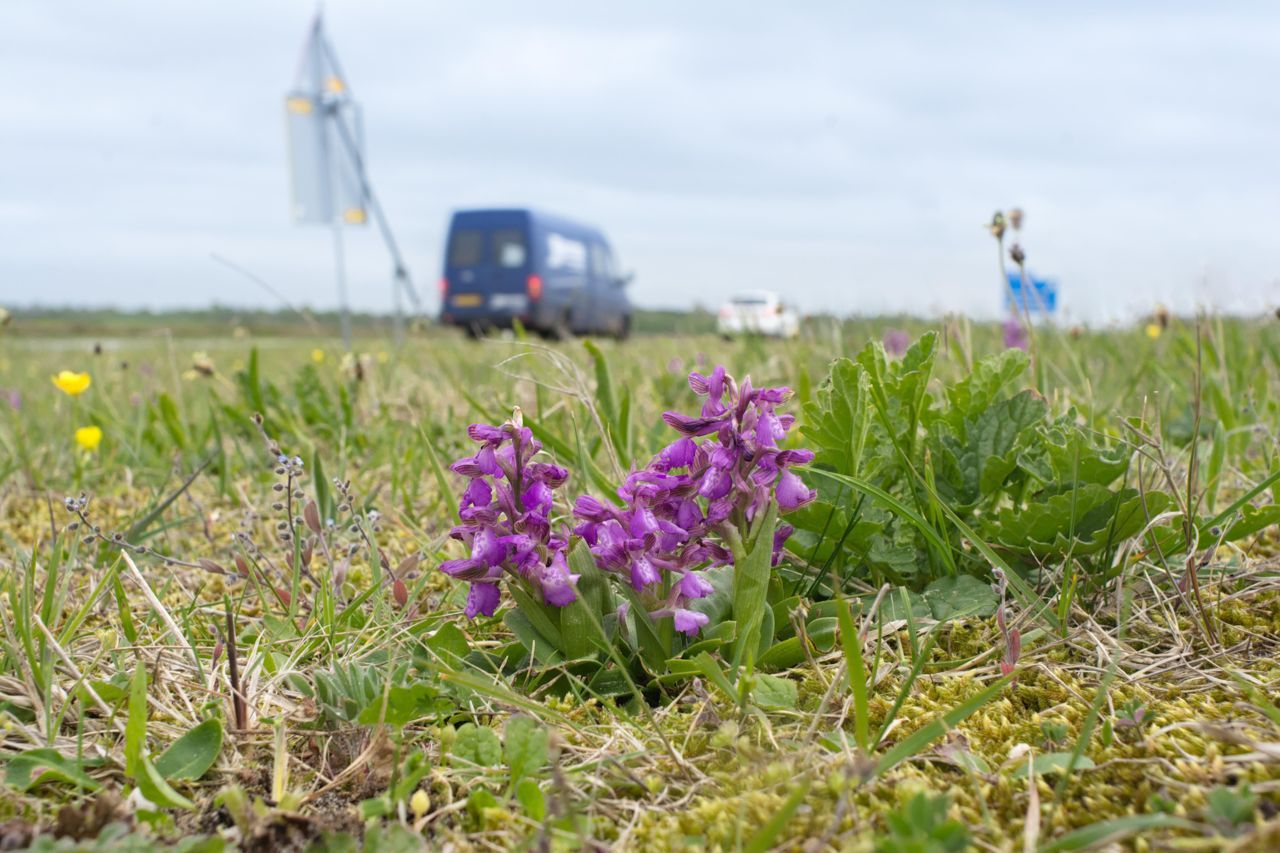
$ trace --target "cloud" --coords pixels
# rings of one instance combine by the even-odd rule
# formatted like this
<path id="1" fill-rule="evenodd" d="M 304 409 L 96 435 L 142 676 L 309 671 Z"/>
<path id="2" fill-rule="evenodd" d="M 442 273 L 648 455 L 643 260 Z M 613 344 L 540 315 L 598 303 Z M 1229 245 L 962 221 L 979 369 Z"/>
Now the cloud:
<path id="1" fill-rule="evenodd" d="M 1057 277 L 1073 314 L 1101 319 L 1144 310 L 1157 299 L 1184 310 L 1204 303 L 1255 311 L 1280 297 L 1271 229 L 1280 205 L 1273 150 L 1280 124 L 1270 84 L 1280 66 L 1270 43 L 1280 12 L 1266 4 L 1080 3 L 1062 7 L 983 3 L 859 8 L 839 2 L 749 8 L 725 2 L 614 7 L 561 3 L 428 6 L 386 1 L 327 5 L 330 33 L 364 112 L 371 173 L 421 291 L 433 292 L 448 211 L 464 206 L 532 204 L 599 223 L 637 277 L 631 293 L 643 305 L 683 305 L 694 292 L 706 304 L 747 286 L 783 289 L 806 310 L 997 312 L 1000 298 L 994 246 L 980 227 L 995 208 L 1019 204 L 1028 211 L 1026 245 L 1033 269 Z M 47 3 L 20 0 L 0 10 L 0 112 L 6 127 L 0 138 L 0 302 L 169 306 L 226 302 L 271 304 L 270 297 L 208 260 L 214 251 L 252 270 L 297 302 L 333 304 L 329 233 L 290 223 L 282 108 L 312 8 L 310 3 L 214 5 Z M 363 308 L 388 308 L 390 265 L 373 229 L 353 230 L 346 238 L 354 301 Z"/>

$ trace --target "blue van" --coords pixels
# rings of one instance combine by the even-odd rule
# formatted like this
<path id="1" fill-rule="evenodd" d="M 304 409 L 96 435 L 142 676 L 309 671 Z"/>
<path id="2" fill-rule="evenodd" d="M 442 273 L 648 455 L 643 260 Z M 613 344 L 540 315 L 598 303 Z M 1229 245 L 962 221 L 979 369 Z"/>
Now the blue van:
<path id="1" fill-rule="evenodd" d="M 619 275 L 609 243 L 599 229 L 528 209 L 491 209 L 454 212 L 450 226 L 441 283 L 441 323 L 462 327 L 473 338 L 492 328 L 510 328 L 515 320 L 551 339 L 563 339 L 574 333 L 608 334 L 625 339 L 631 327 L 631 308 L 625 287 L 631 277 Z"/>

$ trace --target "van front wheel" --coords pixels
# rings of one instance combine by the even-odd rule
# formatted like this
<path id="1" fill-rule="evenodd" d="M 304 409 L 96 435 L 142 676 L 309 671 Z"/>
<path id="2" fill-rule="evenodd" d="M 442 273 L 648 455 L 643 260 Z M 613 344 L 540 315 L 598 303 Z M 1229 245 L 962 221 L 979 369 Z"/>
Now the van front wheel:
<path id="1" fill-rule="evenodd" d="M 624 315 L 620 320 L 615 335 L 616 340 L 621 341 L 625 341 L 630 337 L 631 331 L 631 315 Z"/>

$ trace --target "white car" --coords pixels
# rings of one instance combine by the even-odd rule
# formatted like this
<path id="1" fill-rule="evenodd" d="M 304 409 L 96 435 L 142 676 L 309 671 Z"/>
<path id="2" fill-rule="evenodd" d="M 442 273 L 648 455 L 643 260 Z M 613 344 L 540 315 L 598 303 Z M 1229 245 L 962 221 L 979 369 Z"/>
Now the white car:
<path id="1" fill-rule="evenodd" d="M 737 294 L 721 307 L 717 321 L 717 331 L 721 336 L 730 337 L 745 334 L 752 334 L 780 338 L 791 338 L 799 333 L 799 319 L 795 312 L 783 304 L 777 294 L 769 291 L 748 291 Z"/>

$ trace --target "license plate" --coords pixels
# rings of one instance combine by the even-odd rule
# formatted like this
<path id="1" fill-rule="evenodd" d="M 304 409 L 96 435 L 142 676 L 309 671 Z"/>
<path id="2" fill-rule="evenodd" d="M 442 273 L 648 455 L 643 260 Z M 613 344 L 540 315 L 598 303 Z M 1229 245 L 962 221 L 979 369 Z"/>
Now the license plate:
<path id="1" fill-rule="evenodd" d="M 498 311 L 513 311 L 517 312 L 525 310 L 528 304 L 527 296 L 523 294 L 495 294 L 490 297 L 490 307 Z"/>
<path id="2" fill-rule="evenodd" d="M 464 308 L 479 307 L 482 303 L 482 298 L 480 294 L 469 293 L 465 294 L 458 294 L 453 297 L 452 302 L 455 307 Z"/>

